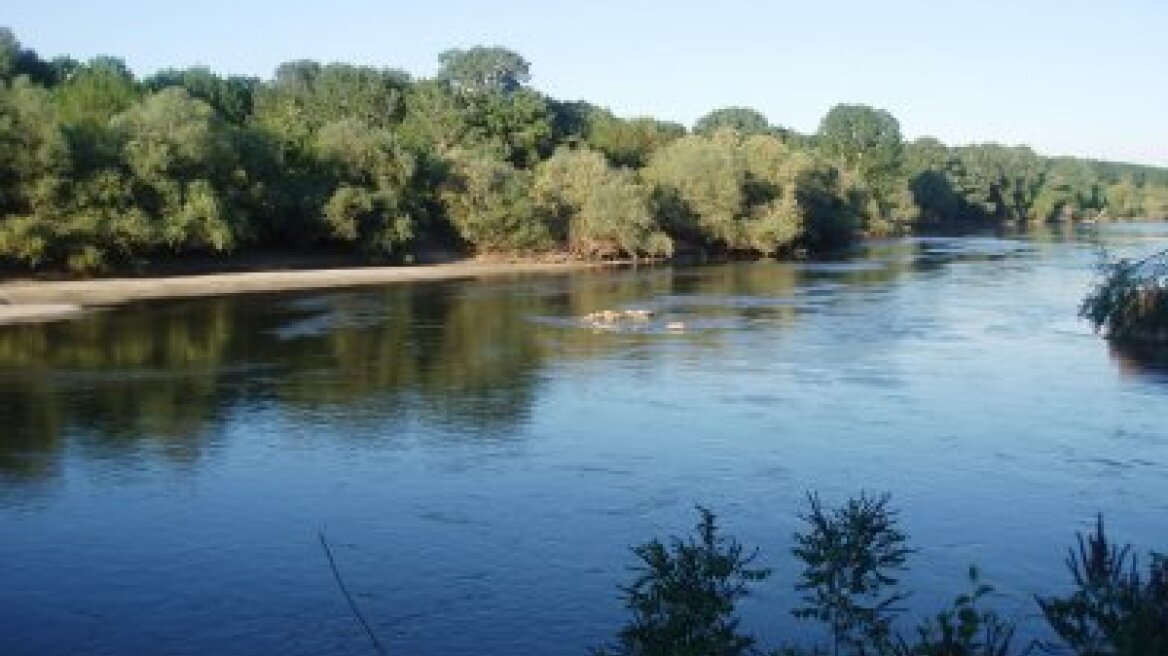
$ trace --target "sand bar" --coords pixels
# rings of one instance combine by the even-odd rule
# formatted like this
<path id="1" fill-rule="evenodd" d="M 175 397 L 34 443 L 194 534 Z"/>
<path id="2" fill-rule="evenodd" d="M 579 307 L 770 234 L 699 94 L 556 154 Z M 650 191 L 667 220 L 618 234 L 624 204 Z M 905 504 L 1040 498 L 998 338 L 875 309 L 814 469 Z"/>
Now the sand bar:
<path id="1" fill-rule="evenodd" d="M 14 281 L 0 283 L 0 324 L 19 322 L 56 320 L 74 315 L 87 306 L 110 305 L 140 300 L 315 289 L 466 278 L 544 273 L 565 273 L 603 265 L 585 262 L 529 263 L 486 263 L 472 260 L 452 263 L 408 266 L 249 272 L 151 278 L 116 278 L 62 281 Z"/>

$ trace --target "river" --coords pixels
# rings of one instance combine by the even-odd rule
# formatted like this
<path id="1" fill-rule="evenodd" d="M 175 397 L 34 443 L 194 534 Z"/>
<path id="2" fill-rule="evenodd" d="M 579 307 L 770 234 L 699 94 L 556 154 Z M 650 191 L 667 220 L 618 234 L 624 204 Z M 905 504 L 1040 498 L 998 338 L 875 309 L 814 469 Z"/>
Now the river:
<path id="1" fill-rule="evenodd" d="M 815 640 L 819 629 L 790 616 L 798 567 L 788 554 L 809 489 L 833 504 L 861 491 L 889 492 L 917 551 L 909 563 L 910 612 L 923 612 L 963 589 L 966 566 L 976 563 L 998 591 L 993 603 L 1033 637 L 1044 636 L 1030 595 L 1067 590 L 1064 550 L 1103 511 L 1113 535 L 1143 550 L 1168 547 L 1168 367 L 1115 353 L 1074 316 L 1104 246 L 1114 255 L 1144 255 L 1168 244 L 1168 226 L 1100 226 L 1016 236 L 923 237 L 876 242 L 840 261 L 663 267 L 145 303 L 94 311 L 66 322 L 0 328 L 0 654 L 339 654 L 372 653 L 335 582 L 318 536 L 325 534 L 342 576 L 389 653 L 415 656 L 505 654 L 580 655 L 612 637 L 625 617 L 617 586 L 629 581 L 633 543 L 690 530 L 701 503 L 775 571 L 744 607 L 745 626 L 769 644 Z M 651 308 L 654 319 L 608 331 L 579 320 L 598 309 Z"/>

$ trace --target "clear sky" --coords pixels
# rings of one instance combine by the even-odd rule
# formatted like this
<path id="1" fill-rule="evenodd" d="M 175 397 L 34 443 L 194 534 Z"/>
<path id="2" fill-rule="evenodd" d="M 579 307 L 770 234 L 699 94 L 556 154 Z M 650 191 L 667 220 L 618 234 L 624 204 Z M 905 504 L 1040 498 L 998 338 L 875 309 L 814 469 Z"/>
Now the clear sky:
<path id="1" fill-rule="evenodd" d="M 532 62 L 533 86 L 559 99 L 586 99 L 623 115 L 648 115 L 689 124 L 709 110 L 728 105 L 753 106 L 778 124 L 809 132 L 832 105 L 842 102 L 864 103 L 892 111 L 908 138 L 930 134 L 952 144 L 989 141 L 1030 144 L 1043 154 L 1064 154 L 1168 165 L 1168 0 L 701 0 L 460 1 L 292 0 L 92 1 L 4 0 L 0 17 L 25 45 L 45 56 L 68 54 L 80 59 L 99 54 L 120 55 L 140 75 L 168 66 L 207 65 L 220 72 L 269 77 L 278 63 L 296 58 L 390 66 L 424 77 L 435 72 L 437 53 L 451 47 L 503 44 Z"/>

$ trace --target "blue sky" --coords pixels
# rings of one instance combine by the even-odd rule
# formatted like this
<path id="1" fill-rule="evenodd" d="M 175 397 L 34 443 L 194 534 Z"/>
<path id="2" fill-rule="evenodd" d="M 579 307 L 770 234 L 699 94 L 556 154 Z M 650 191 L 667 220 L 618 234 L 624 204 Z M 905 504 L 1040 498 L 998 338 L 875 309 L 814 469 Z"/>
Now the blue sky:
<path id="1" fill-rule="evenodd" d="M 778 124 L 812 132 L 827 109 L 839 102 L 859 102 L 887 109 L 898 118 L 907 137 L 932 135 L 952 144 L 989 141 L 1030 144 L 1044 154 L 1066 154 L 1168 165 L 1168 0 L 895 0 L 713 1 L 603 0 L 558 3 L 551 0 L 377 2 L 373 0 L 285 1 L 203 0 L 196 2 L 5 0 L 0 22 L 13 28 L 23 44 L 46 56 L 116 54 L 142 75 L 166 66 L 204 64 L 222 72 L 269 76 L 279 62 L 301 58 L 392 66 L 423 76 L 434 73 L 437 54 L 447 48 L 480 44 L 509 46 L 532 62 L 534 86 L 560 99 L 586 99 L 625 115 L 648 115 L 689 124 L 710 109 L 730 105 L 753 106 Z"/>

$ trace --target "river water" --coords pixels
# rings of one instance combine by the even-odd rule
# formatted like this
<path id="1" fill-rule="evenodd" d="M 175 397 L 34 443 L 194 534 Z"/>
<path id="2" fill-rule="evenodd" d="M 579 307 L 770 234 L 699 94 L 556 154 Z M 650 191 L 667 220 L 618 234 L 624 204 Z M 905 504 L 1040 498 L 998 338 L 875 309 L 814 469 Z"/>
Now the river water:
<path id="1" fill-rule="evenodd" d="M 753 547 L 774 574 L 744 606 L 745 626 L 769 644 L 815 641 L 819 629 L 791 617 L 798 566 L 788 554 L 809 489 L 833 504 L 861 491 L 889 492 L 916 549 L 903 582 L 914 591 L 908 609 L 919 613 L 963 590 L 966 566 L 976 563 L 998 591 L 994 605 L 1022 624 L 1025 637 L 1043 636 L 1030 595 L 1065 591 L 1064 550 L 1103 511 L 1113 535 L 1145 550 L 1168 545 L 1168 367 L 1114 352 L 1074 316 L 1104 246 L 1114 255 L 1143 255 L 1168 245 L 1168 228 L 1162 225 L 1100 227 L 1033 235 L 918 238 L 871 243 L 853 258 L 830 262 L 669 267 L 148 303 L 93 312 L 70 322 L 0 329 L 0 654 L 356 654 L 372 652 L 338 588 L 318 536 L 325 534 L 345 582 L 390 654 L 581 654 L 612 637 L 625 617 L 617 586 L 630 580 L 631 544 L 690 530 L 699 502 L 715 511 L 726 530 Z M 603 331 L 578 319 L 597 309 L 654 309 L 654 320 Z"/>

